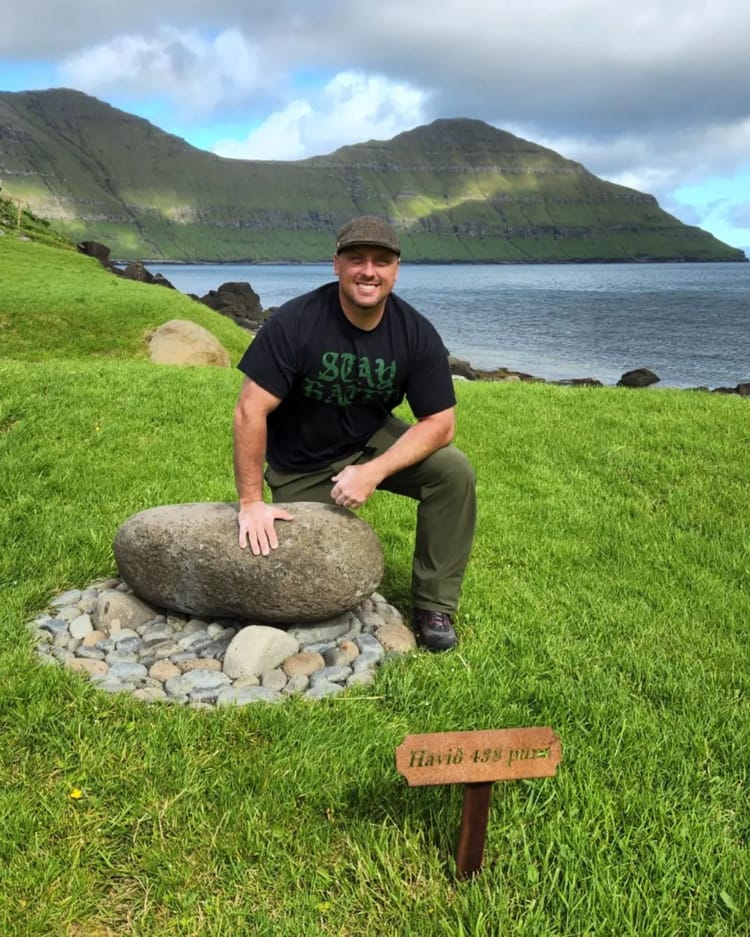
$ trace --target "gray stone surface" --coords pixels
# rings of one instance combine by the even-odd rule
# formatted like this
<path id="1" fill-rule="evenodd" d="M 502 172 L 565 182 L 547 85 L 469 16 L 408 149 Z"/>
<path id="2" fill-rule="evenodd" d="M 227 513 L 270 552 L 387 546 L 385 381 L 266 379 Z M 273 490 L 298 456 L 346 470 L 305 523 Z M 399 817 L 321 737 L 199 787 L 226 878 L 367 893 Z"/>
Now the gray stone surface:
<path id="1" fill-rule="evenodd" d="M 314 673 L 310 677 L 310 686 L 315 687 L 325 682 L 334 683 L 344 683 L 352 673 L 352 667 L 326 667 L 321 670 Z"/>
<path id="2" fill-rule="evenodd" d="M 115 645 L 118 649 L 122 648 L 125 643 L 129 641 L 135 640 L 140 642 L 141 637 L 136 630 L 128 628 L 124 628 L 116 633 L 111 637 Z"/>
<path id="3" fill-rule="evenodd" d="M 54 613 L 39 614 L 27 624 L 41 664 L 62 665 L 91 680 L 91 685 L 111 693 L 127 693 L 140 702 L 187 706 L 194 709 L 209 709 L 218 705 L 243 705 L 253 702 L 280 702 L 294 695 L 305 694 L 308 699 L 322 699 L 348 688 L 362 687 L 371 682 L 387 651 L 378 638 L 388 623 L 383 616 L 374 624 L 375 634 L 361 634 L 362 618 L 386 612 L 389 623 L 404 627 L 396 611 L 375 594 L 362 601 L 352 612 L 323 624 L 323 633 L 339 633 L 348 618 L 348 633 L 326 642 L 308 642 L 321 635 L 317 625 L 293 628 L 301 644 L 283 629 L 249 624 L 236 619 L 210 620 L 172 613 L 167 617 L 159 607 L 143 603 L 146 621 L 128 629 L 118 625 L 109 637 L 101 630 L 90 631 L 80 638 L 75 623 L 96 608 L 104 592 L 129 598 L 128 590 L 119 579 L 88 586 L 77 605 L 50 605 Z M 244 634 L 253 652 L 258 651 L 257 629 L 270 633 L 274 643 L 283 642 L 291 652 L 278 665 L 233 678 L 222 670 L 226 650 L 236 636 Z M 208 638 L 215 656 L 205 657 L 207 649 L 195 652 Z M 67 618 L 59 616 L 59 608 L 65 609 Z M 356 632 L 356 643 L 346 636 Z M 65 601 L 69 604 L 72 592 L 68 592 Z M 325 658 L 314 649 L 324 649 Z"/>
<path id="4" fill-rule="evenodd" d="M 123 682 L 130 682 L 142 679 L 148 677 L 148 671 L 143 665 L 136 663 L 112 663 L 109 668 L 108 674 L 110 678 L 115 678 Z"/>
<path id="5" fill-rule="evenodd" d="M 61 608 L 66 606 L 73 605 L 79 601 L 82 595 L 81 590 L 73 589 L 65 592 L 53 599 L 50 603 L 50 607 L 54 609 Z"/>
<path id="6" fill-rule="evenodd" d="M 311 699 L 320 699 L 336 695 L 344 690 L 344 686 L 340 684 L 324 681 L 313 686 L 304 693 L 304 697 Z"/>
<path id="7" fill-rule="evenodd" d="M 357 620 L 356 616 L 347 612 L 328 622 L 317 625 L 313 624 L 289 629 L 289 634 L 297 640 L 301 645 L 306 646 L 321 643 L 334 642 L 338 639 L 350 633 L 355 627 Z"/>
<path id="8" fill-rule="evenodd" d="M 90 615 L 86 613 L 79 615 L 70 622 L 69 629 L 71 637 L 82 640 L 86 635 L 92 633 L 94 629 L 92 624 Z"/>
<path id="9" fill-rule="evenodd" d="M 252 625 L 241 630 L 233 639 L 226 651 L 224 659 L 224 672 L 232 678 L 261 674 L 265 671 L 276 668 L 288 657 L 298 652 L 299 646 L 295 639 L 280 629 L 259 625 Z"/>
<path id="10" fill-rule="evenodd" d="M 259 686 L 242 688 L 228 687 L 220 691 L 216 699 L 216 704 L 220 706 L 243 705 L 258 702 L 275 702 L 280 699 L 279 695 L 272 690 Z"/>
<path id="11" fill-rule="evenodd" d="M 380 661 L 384 655 L 384 650 L 377 638 L 370 634 L 363 634 L 355 639 L 356 644 L 360 650 L 360 654 L 353 663 L 354 670 L 362 669 L 362 666 L 369 666 Z"/>
<path id="12" fill-rule="evenodd" d="M 48 618 L 43 621 L 39 627 L 54 636 L 68 631 L 68 624 L 63 618 Z"/>
<path id="13" fill-rule="evenodd" d="M 92 618 L 93 623 L 96 628 L 110 635 L 124 629 L 133 629 L 151 619 L 154 614 L 153 610 L 136 596 L 116 589 L 103 591 L 98 598 Z"/>
<path id="14" fill-rule="evenodd" d="M 261 676 L 261 686 L 276 691 L 282 691 L 287 685 L 288 679 L 284 671 L 279 668 L 264 672 Z"/>
<path id="15" fill-rule="evenodd" d="M 324 621 L 354 608 L 376 588 L 383 574 L 383 552 L 373 528 L 352 513 L 336 506 L 302 502 L 284 506 L 295 516 L 293 521 L 276 523 L 280 546 L 267 557 L 253 555 L 249 549 L 239 549 L 235 505 L 222 503 L 198 503 L 156 507 L 132 516 L 121 525 L 114 539 L 114 552 L 121 574 L 137 595 L 154 604 L 193 615 L 288 623 Z"/>

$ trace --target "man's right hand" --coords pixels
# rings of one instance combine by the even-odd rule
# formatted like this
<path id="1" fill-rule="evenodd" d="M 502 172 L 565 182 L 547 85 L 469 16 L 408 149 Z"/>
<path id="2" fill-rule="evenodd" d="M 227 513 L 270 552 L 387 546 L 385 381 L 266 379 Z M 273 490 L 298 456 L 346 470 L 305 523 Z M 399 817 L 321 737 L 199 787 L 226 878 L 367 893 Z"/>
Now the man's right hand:
<path id="1" fill-rule="evenodd" d="M 278 540 L 274 526 L 274 520 L 292 521 L 295 517 L 287 511 L 261 501 L 257 501 L 244 506 L 240 506 L 238 513 L 239 537 L 239 545 L 243 550 L 248 544 L 253 555 L 259 555 L 268 556 L 271 550 L 278 548 Z"/>

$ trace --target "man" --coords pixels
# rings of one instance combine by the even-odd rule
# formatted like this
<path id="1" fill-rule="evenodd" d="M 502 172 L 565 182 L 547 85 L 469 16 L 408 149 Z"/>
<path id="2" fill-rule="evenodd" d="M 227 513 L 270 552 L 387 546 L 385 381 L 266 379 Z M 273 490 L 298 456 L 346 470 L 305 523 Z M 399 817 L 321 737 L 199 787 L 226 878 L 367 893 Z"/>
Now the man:
<path id="1" fill-rule="evenodd" d="M 276 502 L 318 501 L 356 510 L 378 489 L 405 495 L 419 501 L 412 578 L 415 629 L 420 643 L 432 652 L 451 649 L 457 642 L 453 620 L 473 538 L 476 512 L 474 473 L 464 454 L 450 445 L 455 431 L 455 396 L 445 348 L 432 324 L 392 292 L 400 263 L 400 243 L 394 228 L 375 216 L 362 216 L 340 228 L 333 263 L 337 280 L 282 305 L 264 324 L 238 365 L 245 377 L 234 415 L 235 474 L 239 500 L 239 545 L 265 557 L 278 546 L 274 521 L 293 521 L 293 514 L 262 500 L 264 476 Z M 392 416 L 392 410 L 406 398 L 417 421 L 413 426 Z"/>

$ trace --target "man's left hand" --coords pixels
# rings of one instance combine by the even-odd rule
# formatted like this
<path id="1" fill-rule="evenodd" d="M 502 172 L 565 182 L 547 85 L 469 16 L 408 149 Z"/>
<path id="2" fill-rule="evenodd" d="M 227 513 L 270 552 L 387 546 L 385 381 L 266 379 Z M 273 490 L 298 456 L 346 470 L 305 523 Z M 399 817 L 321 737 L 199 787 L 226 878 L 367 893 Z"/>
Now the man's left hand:
<path id="1" fill-rule="evenodd" d="M 360 508 L 373 493 L 382 479 L 377 471 L 373 471 L 372 463 L 367 463 L 360 465 L 348 465 L 331 478 L 335 485 L 331 492 L 331 497 L 335 504 L 353 510 Z"/>

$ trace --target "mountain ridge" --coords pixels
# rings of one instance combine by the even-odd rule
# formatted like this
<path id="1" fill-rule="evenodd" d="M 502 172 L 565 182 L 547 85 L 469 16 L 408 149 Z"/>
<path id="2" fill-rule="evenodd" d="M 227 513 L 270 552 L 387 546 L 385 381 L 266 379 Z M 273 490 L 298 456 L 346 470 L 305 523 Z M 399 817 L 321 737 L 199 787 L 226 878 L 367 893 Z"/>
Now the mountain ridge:
<path id="1" fill-rule="evenodd" d="M 471 118 L 442 118 L 383 141 L 373 140 L 341 147 L 331 153 L 294 161 L 236 160 L 208 153 L 142 119 L 75 90 L 54 89 L 34 92 L 0 92 L 0 182 L 6 194 L 25 200 L 32 211 L 74 240 L 100 240 L 109 245 L 115 258 L 194 262 L 284 262 L 329 260 L 336 229 L 355 214 L 372 213 L 386 216 L 401 232 L 404 260 L 419 262 L 507 262 L 742 261 L 746 256 L 698 228 L 686 225 L 660 208 L 654 196 L 601 180 L 581 165 L 542 146 Z"/>

